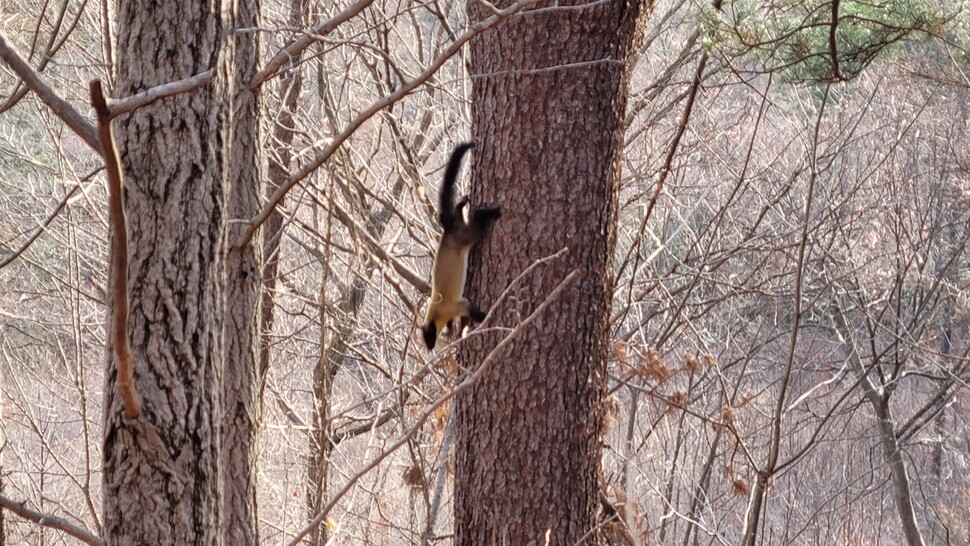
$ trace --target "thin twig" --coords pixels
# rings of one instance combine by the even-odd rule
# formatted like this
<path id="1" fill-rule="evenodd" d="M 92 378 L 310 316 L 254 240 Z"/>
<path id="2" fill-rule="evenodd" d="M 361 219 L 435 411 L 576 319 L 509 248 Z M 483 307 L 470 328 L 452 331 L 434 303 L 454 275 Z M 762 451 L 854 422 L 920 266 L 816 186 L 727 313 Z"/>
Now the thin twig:
<path id="1" fill-rule="evenodd" d="M 87 181 L 97 173 L 101 169 L 98 169 L 85 176 L 69 190 L 52 212 L 48 216 L 34 231 L 26 241 L 14 252 L 0 263 L 0 269 L 10 264 L 31 246 L 47 228 L 50 224 L 60 213 L 74 195 L 81 187 L 83 183 Z"/>

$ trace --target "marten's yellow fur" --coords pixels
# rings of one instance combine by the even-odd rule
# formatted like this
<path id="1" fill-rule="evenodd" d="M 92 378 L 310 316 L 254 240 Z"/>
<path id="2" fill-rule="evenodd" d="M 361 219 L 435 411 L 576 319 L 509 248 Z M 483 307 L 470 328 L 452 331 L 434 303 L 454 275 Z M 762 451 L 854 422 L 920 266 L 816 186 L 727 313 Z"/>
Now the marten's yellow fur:
<path id="1" fill-rule="evenodd" d="M 501 216 L 501 211 L 498 207 L 476 209 L 471 213 L 469 222 L 464 221 L 463 208 L 468 202 L 468 196 L 454 203 L 455 184 L 463 156 L 475 143 L 463 143 L 454 150 L 447 166 L 439 198 L 439 219 L 443 228 L 443 234 L 438 246 L 432 271 L 432 290 L 422 331 L 425 342 L 429 350 L 434 348 L 438 335 L 453 319 L 467 317 L 476 322 L 482 321 L 486 315 L 478 307 L 467 300 L 463 295 L 466 278 L 469 249 L 482 239 L 490 223 Z"/>

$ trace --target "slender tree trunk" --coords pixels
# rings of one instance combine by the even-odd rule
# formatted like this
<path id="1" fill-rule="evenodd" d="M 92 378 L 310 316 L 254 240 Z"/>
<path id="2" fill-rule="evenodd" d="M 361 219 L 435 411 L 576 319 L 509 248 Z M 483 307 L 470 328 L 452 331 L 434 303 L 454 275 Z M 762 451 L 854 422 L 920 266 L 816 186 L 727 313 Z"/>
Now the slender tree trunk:
<path id="1" fill-rule="evenodd" d="M 943 243 L 942 248 L 955 250 L 959 244 L 957 226 L 961 225 L 960 218 L 962 208 L 952 206 L 959 198 L 946 166 L 940 168 L 938 187 L 933 191 L 941 196 L 934 200 L 935 213 L 945 226 L 942 233 Z M 947 419 L 948 405 L 943 405 L 933 422 L 934 435 L 938 440 L 933 447 L 931 463 L 931 475 L 935 481 L 931 503 L 943 507 L 948 503 L 954 489 L 944 482 L 947 443 L 946 439 L 949 435 Z M 939 320 L 938 353 L 944 368 L 952 372 L 959 367 L 959 358 L 953 352 L 952 340 L 961 338 L 954 324 L 954 315 L 957 309 L 955 294 L 947 289 L 943 294 L 939 310 Z M 947 259 L 939 259 L 935 274 L 938 280 L 952 287 L 959 286 L 959 267 L 951 267 Z M 930 518 L 931 531 L 936 539 L 945 543 L 949 542 L 950 531 L 944 518 Z M 965 127 L 968 115 L 965 108 L 960 110 L 958 127 Z M 970 94 L 965 89 L 958 92 L 957 96 L 965 102 Z"/>
<path id="2" fill-rule="evenodd" d="M 688 524 L 682 544 L 684 546 L 689 546 L 692 532 L 694 537 L 693 545 L 699 546 L 700 536 L 700 529 L 696 522 L 700 522 L 700 516 L 708 503 L 710 482 L 719 443 L 723 430 L 718 429 L 711 443 L 709 452 L 701 473 L 701 477 L 694 489 L 687 520 Z"/>
<path id="3" fill-rule="evenodd" d="M 328 359 L 326 351 L 322 351 L 313 375 L 313 393 L 314 407 L 308 463 L 308 482 L 306 492 L 309 520 L 322 508 L 322 501 L 326 498 L 329 457 L 331 450 L 329 439 L 330 394 L 332 389 L 332 375 L 322 371 Z M 275 157 L 271 157 L 268 166 L 267 196 L 272 195 L 286 180 L 291 169 L 292 145 L 296 133 L 295 118 L 303 83 L 302 65 L 298 56 L 278 80 L 281 103 L 274 127 L 272 142 L 277 143 Z M 271 361 L 271 346 L 269 341 L 275 324 L 275 290 L 278 283 L 279 255 L 283 233 L 283 215 L 276 209 L 269 216 L 263 230 L 262 244 L 266 261 L 262 271 L 263 287 L 261 318 L 261 339 L 259 365 L 261 380 L 265 381 Z M 289 22 L 295 28 L 302 28 L 309 24 L 309 0 L 291 0 L 290 5 Z M 326 525 L 315 526 L 307 539 L 311 545 L 321 545 L 327 542 Z M 322 320 L 326 307 L 325 283 L 321 283 L 320 299 Z M 320 347 L 325 347 L 326 332 L 322 330 Z"/>
<path id="4" fill-rule="evenodd" d="M 895 425 L 890 412 L 888 398 L 883 398 L 879 404 L 873 404 L 880 441 L 892 478 L 894 493 L 894 499 L 908 546 L 923 546 L 924 542 L 918 524 L 914 505 L 912 499 L 912 492 L 907 471 L 895 430 Z"/>
<path id="5" fill-rule="evenodd" d="M 327 332 L 321 331 L 321 347 L 327 347 L 322 353 L 313 374 L 314 402 L 313 419 L 309 444 L 307 498 L 308 519 L 313 519 L 325 505 L 328 497 L 329 481 L 329 462 L 333 447 L 331 421 L 331 405 L 333 382 L 335 375 L 335 359 L 332 346 L 327 346 Z M 311 545 L 323 546 L 327 541 L 326 525 L 319 525 L 312 530 L 308 538 Z M 325 302 L 327 282 L 321 282 L 321 302 Z M 327 313 L 321 306 L 321 314 Z"/>
<path id="6" fill-rule="evenodd" d="M 7 444 L 7 440 L 4 416 L 0 411 L 0 494 L 5 494 L 4 465 L 4 452 Z M 5 523 L 5 511 L 0 508 L 0 545 L 6 544 Z M 0 330 L 0 345 L 2 345 L 3 339 L 3 334 Z M 0 374 L 0 382 L 3 382 L 3 376 Z"/>
<path id="7" fill-rule="evenodd" d="M 114 96 L 124 96 L 215 67 L 216 75 L 211 83 L 197 90 L 157 102 L 115 121 L 126 177 L 126 202 L 130 229 L 129 248 L 130 331 L 136 386 L 145 407 L 137 420 L 124 418 L 114 369 L 109 358 L 105 386 L 103 484 L 104 538 L 106 544 L 222 544 L 220 461 L 223 363 L 222 330 L 223 296 L 222 248 L 225 228 L 229 86 L 232 76 L 231 5 L 177 0 L 160 0 L 152 2 L 121 2 L 117 16 L 117 75 Z"/>
<path id="8" fill-rule="evenodd" d="M 224 325 L 226 368 L 224 387 L 225 416 L 222 431 L 224 455 L 223 476 L 223 513 L 225 524 L 225 543 L 230 545 L 253 546 L 258 543 L 256 491 L 258 436 L 262 414 L 261 377 L 258 367 L 261 245 L 251 241 L 242 247 L 227 247 L 225 300 L 226 318 Z M 235 36 L 236 72 L 232 95 L 232 144 L 229 184 L 226 207 L 228 217 L 233 220 L 248 219 L 257 215 L 260 208 L 259 195 L 262 172 L 259 123 L 260 107 L 260 91 L 248 89 L 248 82 L 256 71 L 259 58 L 259 32 L 237 32 Z M 258 28 L 260 0 L 242 0 L 237 4 L 239 27 Z M 232 223 L 227 226 L 228 244 L 232 244 L 246 228 L 243 224 Z"/>
<path id="9" fill-rule="evenodd" d="M 267 168 L 268 183 L 265 196 L 270 197 L 286 180 L 291 167 L 292 153 L 292 145 L 296 132 L 295 117 L 302 89 L 302 66 L 298 56 L 290 69 L 283 72 L 279 79 L 279 90 L 282 102 L 273 130 L 272 142 L 277 143 L 275 158 L 271 153 Z M 261 335 L 259 366 L 261 381 L 264 381 L 269 368 L 271 355 L 269 340 L 275 324 L 275 311 L 274 302 L 279 266 L 279 250 L 282 237 L 283 217 L 279 210 L 286 202 L 281 200 L 280 206 L 271 213 L 263 227 L 262 244 L 265 261 L 262 272 L 263 288 L 260 331 Z M 308 26 L 308 0 L 291 0 L 289 20 L 294 29 Z"/>
<path id="10" fill-rule="evenodd" d="M 947 414 L 947 408 L 945 404 L 933 420 L 933 434 L 937 439 L 932 449 L 930 475 L 934 483 L 932 488 L 933 492 L 930 503 L 939 506 L 945 506 L 948 501 L 947 497 L 952 489 L 944 480 L 944 469 L 946 446 L 946 439 L 948 435 Z M 940 307 L 941 319 L 938 352 L 947 369 L 951 369 L 955 360 L 952 354 L 951 340 L 954 332 L 952 323 L 953 309 L 952 296 L 944 296 L 945 298 Z M 946 520 L 939 518 L 930 518 L 930 530 L 932 537 L 944 543 L 949 543 L 949 532 Z M 948 243 L 952 241 L 951 235 L 953 231 L 947 230 Z"/>
<path id="11" fill-rule="evenodd" d="M 854 346 L 854 342 L 845 317 L 839 312 L 835 316 L 836 331 L 841 339 L 848 358 L 862 378 L 861 384 L 863 393 L 873 410 L 880 442 L 893 483 L 893 495 L 903 532 L 909 546 L 924 546 L 924 541 L 917 520 L 915 509 L 912 499 L 912 490 L 890 408 L 890 393 L 886 393 L 886 386 L 874 383 Z"/>
<path id="12" fill-rule="evenodd" d="M 308 518 L 313 519 L 326 503 L 328 496 L 328 480 L 330 456 L 336 444 L 331 423 L 333 381 L 348 357 L 351 342 L 358 329 L 358 316 L 366 295 L 367 282 L 375 268 L 373 264 L 367 266 L 363 274 L 356 277 L 343 291 L 342 297 L 332 309 L 327 304 L 327 289 L 330 284 L 328 277 L 330 252 L 328 248 L 325 252 L 324 275 L 321 280 L 320 295 L 321 330 L 320 345 L 323 349 L 313 373 L 314 399 L 313 425 L 310 432 L 309 444 L 307 500 Z M 391 210 L 385 206 L 378 207 L 372 212 L 361 202 L 362 209 L 368 216 L 367 230 L 370 237 L 379 241 L 391 216 Z M 311 530 L 309 538 L 311 544 L 325 544 L 327 540 L 326 526 L 320 525 Z M 400 176 L 391 190 L 392 195 L 397 196 L 402 191 L 405 181 Z M 424 140 L 419 136 L 416 140 L 416 148 Z"/>
<path id="13" fill-rule="evenodd" d="M 367 284 L 376 267 L 372 263 L 344 289 L 340 300 L 333 306 L 327 305 L 326 294 L 330 282 L 328 277 L 330 250 L 325 250 L 324 276 L 321 280 L 320 296 L 321 328 L 320 345 L 323 349 L 313 373 L 314 397 L 313 425 L 309 437 L 309 453 L 307 469 L 307 502 L 308 518 L 312 520 L 328 501 L 329 461 L 338 439 L 334 438 L 331 422 L 333 381 L 347 359 L 351 342 L 358 329 L 358 316 L 366 295 Z M 367 218 L 365 229 L 371 238 L 380 240 L 391 217 L 391 209 L 383 205 L 371 208 L 364 202 L 358 202 L 359 209 Z M 309 544 L 324 545 L 328 540 L 326 525 L 314 527 L 309 536 Z M 418 133 L 413 140 L 415 150 L 424 146 L 424 135 L 433 118 L 429 115 L 423 118 Z M 391 194 L 396 197 L 403 191 L 406 182 L 403 176 L 399 176 L 391 189 Z M 335 180 L 346 189 L 350 185 L 348 181 Z M 343 162 L 351 164 L 353 159 L 346 157 Z M 328 111 L 336 111 L 327 104 Z M 337 317 L 331 317 L 334 309 Z"/>
<path id="14" fill-rule="evenodd" d="M 629 58 L 650 2 L 613 0 L 577 8 L 547 7 L 540 12 L 524 12 L 471 42 L 473 137 L 480 141 L 472 168 L 473 202 L 502 205 L 503 215 L 472 258 L 469 298 L 487 310 L 515 277 L 536 260 L 568 247 L 568 254 L 519 281 L 502 309 L 495 310 L 492 325 L 512 326 L 531 311 L 571 272 L 578 269 L 579 277 L 529 330 L 503 351 L 482 379 L 456 399 L 457 425 L 455 497 L 455 528 L 457 545 L 595 543 L 600 482 L 600 454 L 613 273 L 617 203 Z M 496 344 L 495 335 L 472 338 L 460 356 L 464 365 L 474 370 Z M 473 22 L 491 13 L 478 2 L 469 1 L 468 10 Z"/>

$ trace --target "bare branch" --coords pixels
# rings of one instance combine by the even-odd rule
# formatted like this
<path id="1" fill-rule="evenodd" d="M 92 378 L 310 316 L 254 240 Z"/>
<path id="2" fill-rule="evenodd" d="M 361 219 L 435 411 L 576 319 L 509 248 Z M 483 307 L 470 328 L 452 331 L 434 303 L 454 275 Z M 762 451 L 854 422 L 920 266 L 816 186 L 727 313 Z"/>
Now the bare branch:
<path id="1" fill-rule="evenodd" d="M 133 111 L 139 108 L 150 104 L 157 100 L 194 90 L 210 83 L 214 75 L 214 71 L 210 69 L 193 76 L 180 80 L 160 85 L 123 99 L 109 101 L 110 118 Z"/>
<path id="2" fill-rule="evenodd" d="M 345 211 L 335 202 L 330 202 L 330 209 L 335 215 L 339 221 L 349 228 L 357 231 L 361 238 L 367 245 L 370 251 L 379 259 L 393 268 L 395 272 L 423 294 L 428 295 L 431 289 L 430 285 L 425 281 L 382 248 L 381 244 L 377 241 L 365 229 L 358 227 L 349 214 Z"/>
<path id="3" fill-rule="evenodd" d="M 99 150 L 98 140 L 94 126 L 81 116 L 81 114 L 44 82 L 38 73 L 14 50 L 8 44 L 2 32 L 0 32 L 0 56 L 23 81 L 25 85 L 35 93 L 40 99 L 45 104 L 83 140 L 95 150 Z"/>
<path id="4" fill-rule="evenodd" d="M 472 26 L 455 41 L 418 76 L 374 104 L 359 115 L 336 137 L 330 143 L 322 153 L 292 176 L 274 192 L 257 217 L 251 220 L 250 225 L 234 244 L 237 248 L 243 246 L 251 240 L 256 231 L 269 216 L 272 211 L 292 188 L 328 160 L 359 127 L 378 112 L 402 99 L 433 76 L 446 61 L 459 52 L 463 45 L 477 35 L 539 0 L 521 0 L 508 8 Z"/>
<path id="5" fill-rule="evenodd" d="M 0 506 L 27 520 L 48 528 L 59 530 L 92 546 L 103 546 L 104 542 L 97 536 L 87 530 L 72 523 L 62 518 L 31 509 L 26 506 L 26 501 L 16 502 L 0 493 Z"/>
<path id="6" fill-rule="evenodd" d="M 50 224 L 60 213 L 69 201 L 81 187 L 83 183 L 87 181 L 97 173 L 101 169 L 98 169 L 85 176 L 76 184 L 72 187 L 46 219 L 41 223 L 21 246 L 9 256 L 0 262 L 0 269 L 10 264 L 31 246 L 47 228 Z"/>
<path id="7" fill-rule="evenodd" d="M 256 74 L 247 85 L 251 90 L 256 88 L 275 74 L 295 57 L 317 40 L 320 36 L 328 34 L 341 24 L 349 20 L 375 1 L 373 0 L 360 0 L 327 21 L 320 24 L 313 28 L 311 32 L 306 33 L 288 45 L 271 59 L 261 71 Z"/>
<path id="8" fill-rule="evenodd" d="M 647 223 L 662 192 L 667 178 L 671 172 L 673 159 L 678 151 L 681 140 L 686 130 L 698 92 L 702 84 L 704 73 L 709 56 L 709 52 L 705 49 L 695 71 L 685 106 L 682 115 L 660 171 L 659 179 L 640 224 L 635 241 L 643 238 Z M 624 258 L 615 278 L 621 278 L 632 252 L 636 248 L 637 254 L 633 267 L 632 278 L 637 275 L 641 258 L 639 245 L 631 245 Z M 720 11 L 722 0 L 713 0 L 714 9 Z M 633 285 L 631 281 L 631 291 Z"/>

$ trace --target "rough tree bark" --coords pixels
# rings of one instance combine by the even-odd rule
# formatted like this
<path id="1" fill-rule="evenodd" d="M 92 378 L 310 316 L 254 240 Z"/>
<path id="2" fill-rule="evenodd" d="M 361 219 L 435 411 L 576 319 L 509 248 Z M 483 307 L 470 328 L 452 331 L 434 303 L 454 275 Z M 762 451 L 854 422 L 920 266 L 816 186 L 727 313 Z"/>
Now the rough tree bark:
<path id="1" fill-rule="evenodd" d="M 137 421 L 123 417 L 113 367 L 107 366 L 105 394 L 103 483 L 104 539 L 107 544 L 222 544 L 220 511 L 220 440 L 223 359 L 222 340 L 223 279 L 221 253 L 225 226 L 226 156 L 232 59 L 232 3 L 159 0 L 150 2 L 123 2 L 118 5 L 115 96 L 124 96 L 214 68 L 217 74 L 211 83 L 195 91 L 162 100 L 114 121 L 126 175 L 126 204 L 129 215 L 129 282 L 131 308 L 129 326 L 137 386 L 145 407 Z"/>
<path id="2" fill-rule="evenodd" d="M 611 0 L 604 2 L 566 2 L 520 14 L 471 42 L 473 137 L 480 141 L 472 168 L 473 202 L 501 204 L 504 213 L 472 260 L 469 298 L 487 309 L 519 273 L 535 260 L 569 247 L 569 254 L 518 282 L 504 307 L 496 310 L 490 325 L 511 326 L 534 309 L 569 272 L 577 269 L 581 275 L 532 327 L 501 355 L 481 381 L 456 399 L 457 422 L 455 500 L 455 528 L 457 545 L 595 543 L 600 479 L 600 447 L 612 292 L 617 202 L 627 85 L 631 54 L 651 5 L 649 0 Z M 474 369 L 496 343 L 494 335 L 471 338 L 460 355 L 464 365 Z M 479 2 L 469 1 L 469 17 L 473 22 L 490 14 Z"/>
<path id="3" fill-rule="evenodd" d="M 225 318 L 223 333 L 225 345 L 224 418 L 222 423 L 223 461 L 223 511 L 226 545 L 253 546 L 259 542 L 257 521 L 256 486 L 259 425 L 262 417 L 261 375 L 258 366 L 261 246 L 252 239 L 243 246 L 226 248 Z M 260 56 L 260 32 L 236 32 L 235 37 L 236 72 L 232 95 L 232 145 L 226 207 L 228 218 L 236 221 L 249 219 L 257 215 L 260 209 L 259 190 L 263 175 L 259 132 L 260 98 L 259 88 L 250 91 L 248 84 L 256 71 Z M 238 4 L 237 24 L 243 28 L 259 28 L 260 0 L 241 0 Z M 234 222 L 227 226 L 228 241 L 237 241 L 245 225 Z"/>

